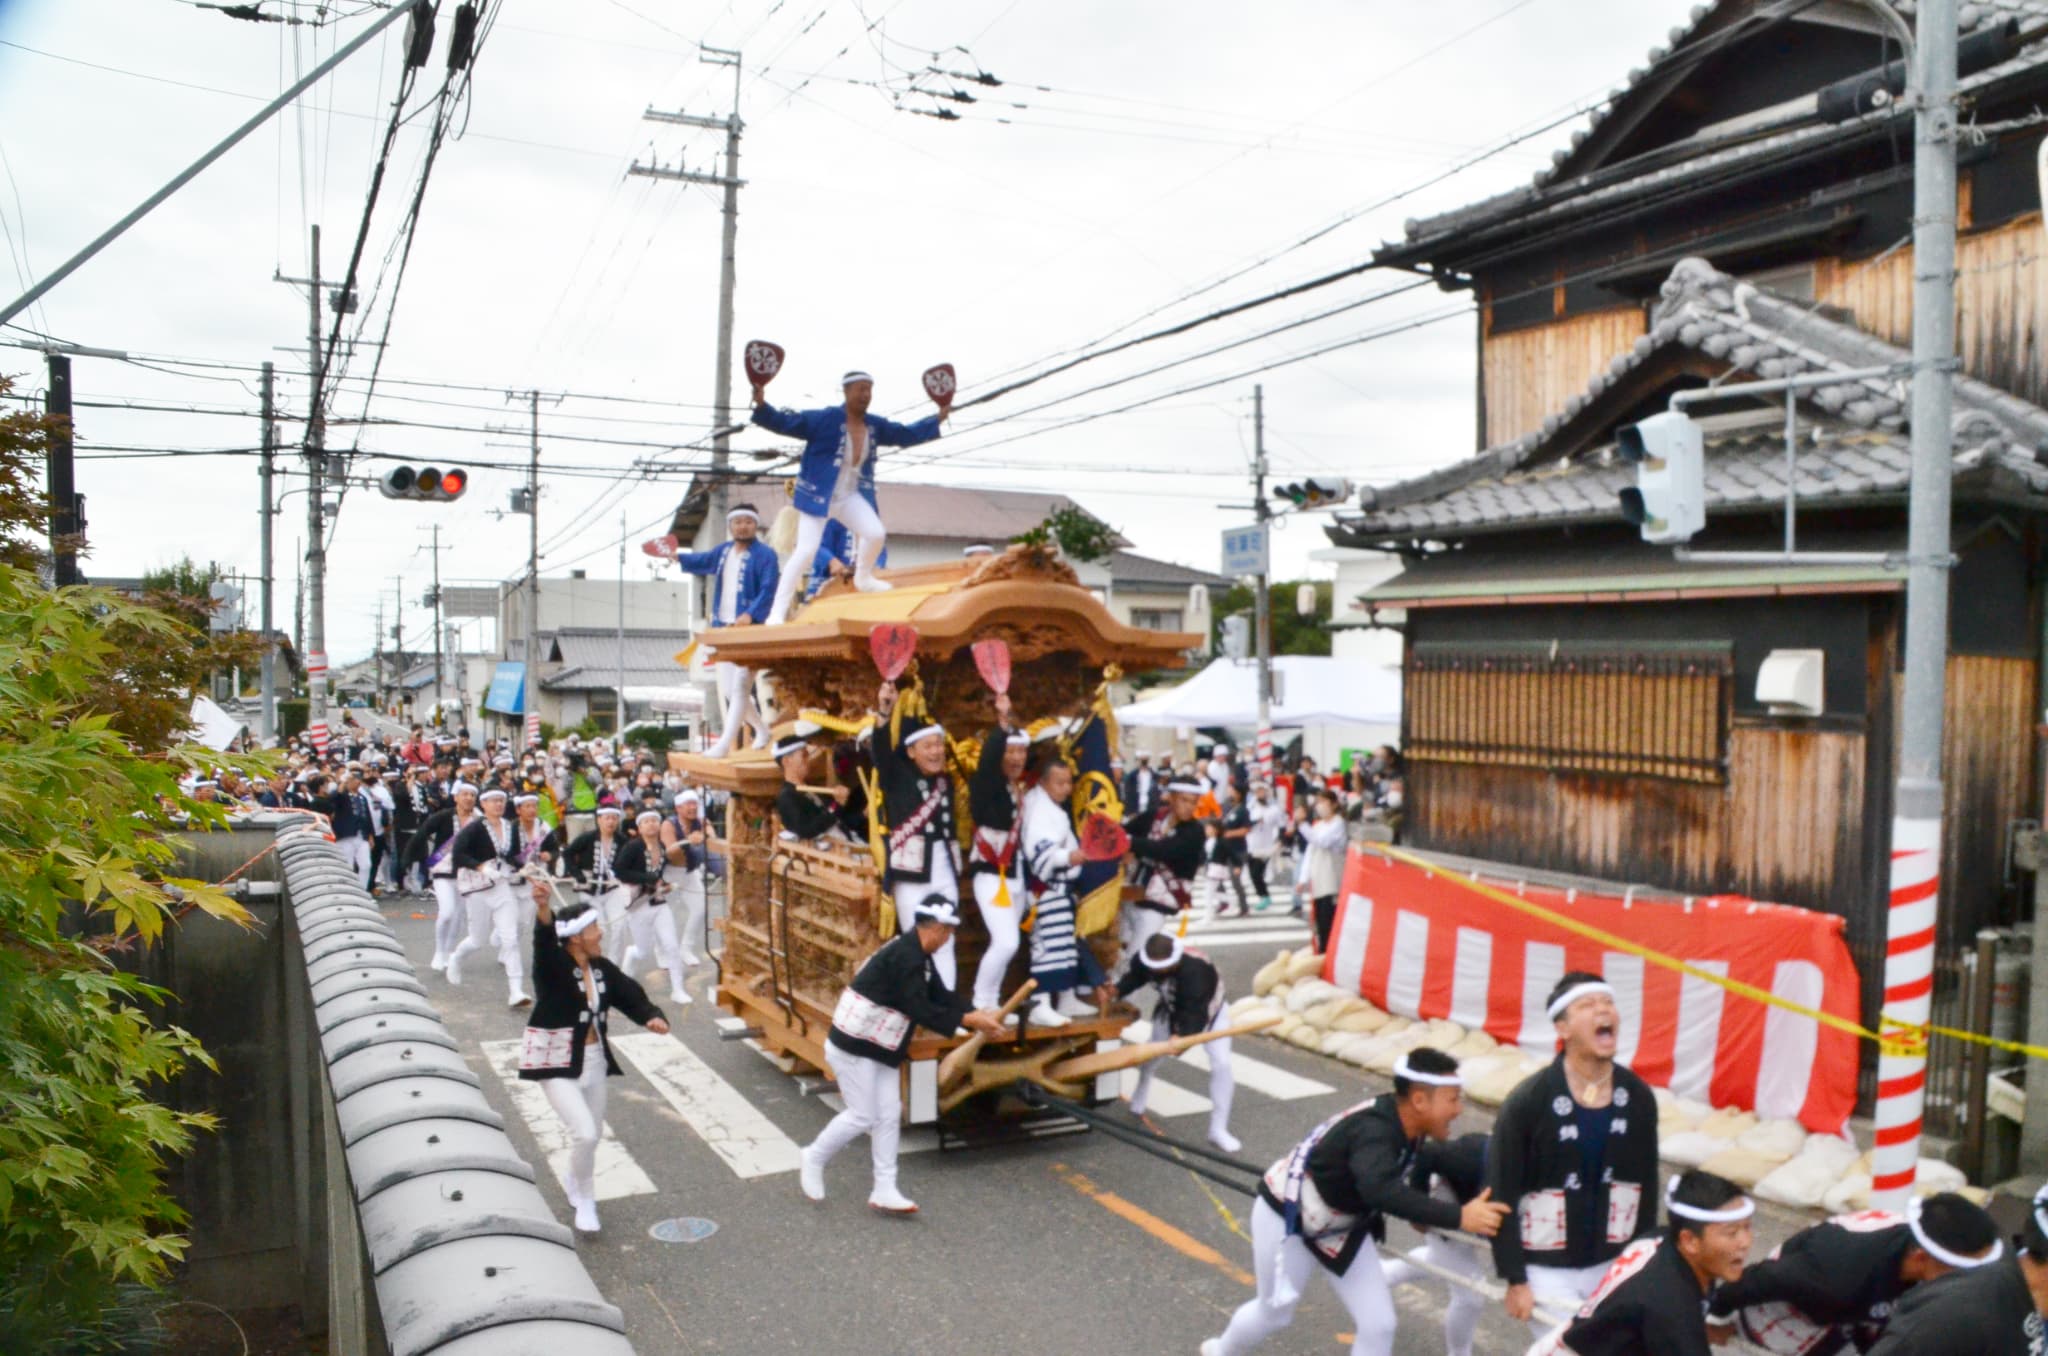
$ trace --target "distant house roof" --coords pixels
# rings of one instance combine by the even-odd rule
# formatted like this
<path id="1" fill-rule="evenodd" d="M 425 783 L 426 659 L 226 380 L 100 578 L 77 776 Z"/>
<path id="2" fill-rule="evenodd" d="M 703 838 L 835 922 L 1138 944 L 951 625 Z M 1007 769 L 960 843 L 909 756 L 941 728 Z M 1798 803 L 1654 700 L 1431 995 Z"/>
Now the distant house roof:
<path id="1" fill-rule="evenodd" d="M 892 538 L 957 541 L 964 545 L 981 542 L 1000 547 L 1013 537 L 1041 524 L 1055 510 L 1081 508 L 1067 495 L 1055 492 L 990 489 L 888 480 L 885 474 L 877 488 L 878 506 Z M 728 492 L 729 503 L 747 502 L 756 506 L 766 527 L 789 500 L 782 477 L 771 482 L 734 484 Z M 706 502 L 700 482 L 692 481 L 679 520 L 691 535 L 703 522 Z M 1115 544 L 1126 547 L 1129 543 L 1118 536 Z"/>
<path id="2" fill-rule="evenodd" d="M 1648 333 L 1533 433 L 1438 471 L 1361 494 L 1361 514 L 1342 517 L 1328 533 L 1340 546 L 1516 527 L 1619 519 L 1617 491 L 1632 482 L 1632 472 L 1614 462 L 1610 429 L 1632 404 L 1654 393 L 1674 354 L 1688 359 L 1695 371 L 1734 368 L 1736 381 L 1907 364 L 1909 353 L 1843 321 L 1736 280 L 1695 259 L 1680 261 L 1666 281 Z M 1800 391 L 1800 447 L 1795 471 L 1799 502 L 1897 500 L 1907 489 L 1906 385 L 1904 377 L 1844 380 Z M 1960 373 L 1954 379 L 1956 487 L 2048 510 L 2048 411 Z M 1769 509 L 1782 502 L 1785 472 L 1781 432 L 1740 415 L 1706 420 L 1707 506 L 1710 512 Z"/>
<path id="3" fill-rule="evenodd" d="M 1217 591 L 1228 589 L 1235 582 L 1227 577 L 1191 567 L 1147 557 L 1128 550 L 1116 550 L 1108 562 L 1112 589 L 1130 591 L 1182 592 L 1199 583 Z"/>
<path id="4" fill-rule="evenodd" d="M 594 628 L 566 628 L 540 637 L 546 659 L 563 666 L 559 671 L 542 677 L 541 687 L 550 691 L 612 690 L 620 684 L 621 640 L 619 631 Z M 627 686 L 675 686 L 687 681 L 687 670 L 675 660 L 693 639 L 689 632 L 627 629 L 623 636 L 624 679 Z"/>
<path id="5" fill-rule="evenodd" d="M 1783 161 L 1809 152 L 1826 154 L 1845 144 L 1911 134 L 1912 101 L 1900 98 L 1879 112 L 1841 122 L 1820 122 L 1803 108 L 1786 108 L 1770 119 L 1762 111 L 1718 132 L 1703 132 L 1617 159 L 1610 157 L 1647 106 L 1665 98 L 1718 46 L 1789 20 L 1840 25 L 1842 17 L 1750 0 L 1723 0 L 1721 4 L 1695 6 L 1689 26 L 1671 30 L 1668 44 L 1652 48 L 1647 63 L 1628 72 L 1627 83 L 1613 93 L 1530 184 L 1447 212 L 1406 222 L 1403 240 L 1385 245 L 1374 257 L 1383 264 L 1406 265 L 1439 258 L 1448 246 L 1471 246 L 1502 232 L 1526 233 L 1529 226 L 1675 191 L 1712 192 L 1717 178 L 1753 164 Z M 2048 47 L 2037 43 L 2006 61 L 1961 79 L 1958 91 L 1980 104 L 2008 87 L 2037 84 L 2048 65 Z M 1963 36 L 2017 19 L 2032 28 L 2048 17 L 2048 0 L 1976 0 L 1959 8 Z M 1912 16 L 1914 0 L 1894 0 L 1894 7 Z"/>

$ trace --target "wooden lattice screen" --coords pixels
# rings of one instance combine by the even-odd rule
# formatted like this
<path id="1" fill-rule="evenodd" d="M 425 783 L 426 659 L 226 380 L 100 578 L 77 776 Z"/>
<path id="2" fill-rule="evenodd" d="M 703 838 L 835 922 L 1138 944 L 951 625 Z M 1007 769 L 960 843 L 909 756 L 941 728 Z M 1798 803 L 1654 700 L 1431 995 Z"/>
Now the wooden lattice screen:
<path id="1" fill-rule="evenodd" d="M 1553 653 L 1424 650 L 1409 657 L 1405 698 L 1406 754 L 1412 760 L 1547 768 L 1551 770 L 1647 776 L 1725 784 L 1733 657 L 1725 651 Z"/>

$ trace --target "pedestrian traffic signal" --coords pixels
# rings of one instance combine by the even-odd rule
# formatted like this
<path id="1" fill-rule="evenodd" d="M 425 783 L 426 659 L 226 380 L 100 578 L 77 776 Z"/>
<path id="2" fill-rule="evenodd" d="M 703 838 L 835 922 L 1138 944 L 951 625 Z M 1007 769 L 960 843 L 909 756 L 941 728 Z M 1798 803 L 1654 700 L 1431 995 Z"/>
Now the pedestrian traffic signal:
<path id="1" fill-rule="evenodd" d="M 1346 479 L 1319 477 L 1281 485 L 1276 488 L 1277 495 L 1297 509 L 1306 510 L 1322 509 L 1342 503 L 1350 497 L 1351 487 Z"/>
<path id="2" fill-rule="evenodd" d="M 1624 519 L 1639 527 L 1642 539 L 1655 545 L 1687 542 L 1705 527 L 1703 443 L 1701 427 L 1685 414 L 1674 409 L 1617 430 L 1616 447 L 1620 460 L 1635 467 L 1636 484 L 1617 492 Z"/>
<path id="3" fill-rule="evenodd" d="M 399 466 L 386 473 L 379 482 L 379 490 L 385 498 L 425 502 L 450 502 L 461 497 L 467 487 L 467 472 L 459 468 L 439 469 L 432 467 Z"/>

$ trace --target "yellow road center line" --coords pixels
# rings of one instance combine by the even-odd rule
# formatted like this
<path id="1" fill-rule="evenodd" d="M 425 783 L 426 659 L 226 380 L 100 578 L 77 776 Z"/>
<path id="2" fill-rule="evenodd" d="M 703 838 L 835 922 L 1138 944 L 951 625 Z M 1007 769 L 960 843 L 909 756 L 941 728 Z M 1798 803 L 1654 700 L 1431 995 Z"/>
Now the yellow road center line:
<path id="1" fill-rule="evenodd" d="M 1091 1179 L 1061 1163 L 1054 1163 L 1051 1169 L 1055 1176 L 1113 1214 L 1138 1227 L 1155 1239 L 1191 1259 L 1209 1266 L 1245 1286 L 1255 1286 L 1255 1280 L 1251 1273 L 1236 1265 L 1212 1248 L 1126 1199 L 1095 1184 Z"/>

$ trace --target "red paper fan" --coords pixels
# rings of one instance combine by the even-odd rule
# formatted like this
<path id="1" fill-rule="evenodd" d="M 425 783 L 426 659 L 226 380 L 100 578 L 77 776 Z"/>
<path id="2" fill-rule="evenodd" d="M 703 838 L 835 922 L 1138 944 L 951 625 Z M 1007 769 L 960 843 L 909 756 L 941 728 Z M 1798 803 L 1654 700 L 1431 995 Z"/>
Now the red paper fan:
<path id="1" fill-rule="evenodd" d="M 920 636 L 914 627 L 904 623 L 885 623 L 876 625 L 870 632 L 869 641 L 870 653 L 879 672 L 886 681 L 893 682 L 903 674 L 914 657 Z"/>
<path id="2" fill-rule="evenodd" d="M 765 386 L 780 372 L 785 356 L 785 350 L 780 346 L 769 341 L 755 340 L 747 342 L 744 351 L 744 362 L 750 382 L 756 386 Z"/>
<path id="3" fill-rule="evenodd" d="M 1083 823 L 1079 837 L 1085 860 L 1092 862 L 1103 862 L 1119 860 L 1129 852 L 1130 842 L 1127 834 L 1121 825 L 1106 815 L 1098 813 L 1089 816 Z"/>
<path id="4" fill-rule="evenodd" d="M 954 367 L 949 363 L 942 363 L 927 370 L 922 377 L 923 386 L 929 396 L 942 407 L 950 406 L 957 390 L 957 378 Z"/>
<path id="5" fill-rule="evenodd" d="M 1007 643 L 998 637 L 974 642 L 971 651 L 978 671 L 989 688 L 997 694 L 1006 694 L 1010 685 L 1011 673 L 1011 656 Z"/>

